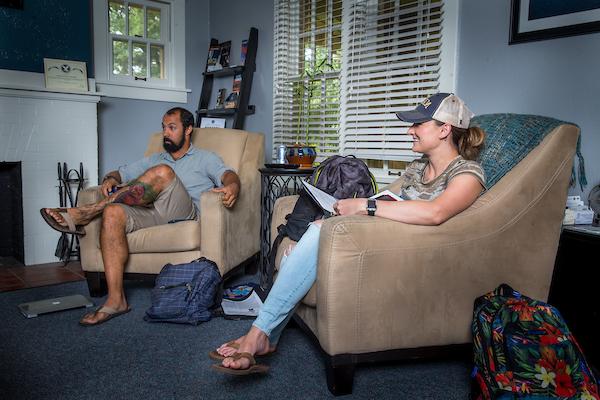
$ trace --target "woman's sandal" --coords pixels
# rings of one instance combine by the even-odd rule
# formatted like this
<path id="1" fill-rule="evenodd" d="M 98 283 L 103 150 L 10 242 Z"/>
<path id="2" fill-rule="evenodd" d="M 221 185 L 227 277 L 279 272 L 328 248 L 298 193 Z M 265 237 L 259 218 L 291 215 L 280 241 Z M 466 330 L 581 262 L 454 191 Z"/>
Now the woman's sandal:
<path id="1" fill-rule="evenodd" d="M 220 354 L 219 354 L 217 350 L 212 351 L 208 353 L 210 359 L 217 361 L 221 361 L 225 359 L 227 357 Z M 231 341 L 225 344 L 227 345 L 225 346 L 233 348 L 236 350 L 240 349 L 239 348 L 239 344 L 234 341 Z"/>
<path id="2" fill-rule="evenodd" d="M 228 357 L 225 356 L 220 354 L 217 350 L 213 350 L 208 353 L 209 358 L 216 361 L 221 361 Z M 231 342 L 226 343 L 226 346 L 234 349 L 237 350 L 239 349 L 239 344 L 234 341 L 229 341 Z M 254 357 L 256 358 L 265 357 L 269 356 L 275 352 L 276 351 L 271 351 L 265 354 L 255 354 Z"/>
<path id="3" fill-rule="evenodd" d="M 230 358 L 234 360 L 238 360 L 244 358 L 249 360 L 250 364 L 248 368 L 242 369 L 237 369 L 229 368 L 219 364 L 214 364 L 210 367 L 219 372 L 231 375 L 242 376 L 254 374 L 266 374 L 269 370 L 269 366 L 262 364 L 257 364 L 255 359 L 252 354 L 244 352 L 245 353 L 237 353 L 233 354 Z"/>

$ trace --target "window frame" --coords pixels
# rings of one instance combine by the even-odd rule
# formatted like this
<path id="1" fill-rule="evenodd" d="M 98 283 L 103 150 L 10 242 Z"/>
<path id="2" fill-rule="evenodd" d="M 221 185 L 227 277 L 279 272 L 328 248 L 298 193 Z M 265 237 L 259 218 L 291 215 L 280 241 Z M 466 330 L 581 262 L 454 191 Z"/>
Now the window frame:
<path id="1" fill-rule="evenodd" d="M 161 36 L 165 35 L 165 51 L 164 67 L 167 73 L 166 79 L 135 80 L 133 75 L 125 76 L 112 75 L 112 40 L 114 35 L 109 32 L 108 4 L 110 0 L 93 0 L 94 44 L 94 65 L 97 90 L 104 96 L 111 97 L 161 101 L 181 103 L 187 103 L 187 94 L 192 90 L 185 88 L 185 0 L 131 0 L 131 2 L 157 8 L 168 7 L 167 19 L 163 22 L 161 17 Z"/>

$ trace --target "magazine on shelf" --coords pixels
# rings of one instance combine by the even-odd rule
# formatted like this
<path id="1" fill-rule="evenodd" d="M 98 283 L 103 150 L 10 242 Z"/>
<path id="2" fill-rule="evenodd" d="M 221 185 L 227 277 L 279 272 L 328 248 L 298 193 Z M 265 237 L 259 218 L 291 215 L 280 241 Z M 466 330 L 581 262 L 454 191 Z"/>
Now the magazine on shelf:
<path id="1" fill-rule="evenodd" d="M 222 67 L 219 61 L 221 48 L 219 44 L 214 45 L 210 45 L 206 67 L 206 72 L 210 72 L 222 69 Z"/>
<path id="2" fill-rule="evenodd" d="M 339 200 L 334 197 L 312 185 L 303 179 L 302 182 L 308 193 L 311 197 L 323 210 L 328 212 L 331 214 L 335 213 L 333 206 Z M 404 200 L 389 190 L 385 190 L 370 197 L 372 199 L 387 201 L 402 201 Z"/>
<path id="3" fill-rule="evenodd" d="M 227 41 L 220 44 L 220 64 L 222 68 L 229 67 L 230 65 L 230 57 L 231 41 Z"/>
<path id="4" fill-rule="evenodd" d="M 248 47 L 248 40 L 242 40 L 241 49 L 241 61 L 240 65 L 244 65 L 247 53 Z"/>
<path id="5" fill-rule="evenodd" d="M 234 77 L 232 91 L 229 95 L 225 101 L 225 105 L 224 108 L 228 109 L 232 109 L 237 107 L 238 105 L 240 89 L 241 89 L 242 75 L 237 73 Z"/>

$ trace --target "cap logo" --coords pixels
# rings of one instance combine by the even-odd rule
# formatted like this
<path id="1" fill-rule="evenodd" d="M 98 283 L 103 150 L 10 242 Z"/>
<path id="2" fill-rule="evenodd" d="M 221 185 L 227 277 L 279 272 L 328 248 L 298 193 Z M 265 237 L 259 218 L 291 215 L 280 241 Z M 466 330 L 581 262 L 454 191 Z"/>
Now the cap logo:
<path id="1" fill-rule="evenodd" d="M 424 100 L 421 104 L 422 104 L 424 108 L 427 108 L 432 104 L 430 99 L 428 98 Z"/>

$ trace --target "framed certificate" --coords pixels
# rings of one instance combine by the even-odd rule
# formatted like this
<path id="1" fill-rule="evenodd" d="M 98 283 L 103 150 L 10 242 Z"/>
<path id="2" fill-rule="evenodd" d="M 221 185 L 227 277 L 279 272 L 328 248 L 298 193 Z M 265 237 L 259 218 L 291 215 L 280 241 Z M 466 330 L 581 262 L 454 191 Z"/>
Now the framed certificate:
<path id="1" fill-rule="evenodd" d="M 44 58 L 44 65 L 45 85 L 47 89 L 54 89 L 70 91 L 78 91 L 87 92 L 88 88 L 87 71 L 85 62 L 62 60 L 56 59 Z"/>

